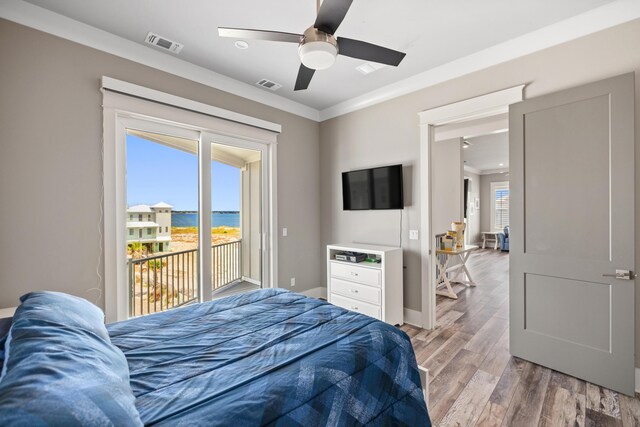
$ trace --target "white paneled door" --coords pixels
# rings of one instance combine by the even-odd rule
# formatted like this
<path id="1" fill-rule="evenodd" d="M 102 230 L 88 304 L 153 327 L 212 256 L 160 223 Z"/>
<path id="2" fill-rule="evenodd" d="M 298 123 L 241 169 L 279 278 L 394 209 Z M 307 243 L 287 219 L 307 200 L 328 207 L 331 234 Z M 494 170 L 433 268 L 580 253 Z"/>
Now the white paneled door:
<path id="1" fill-rule="evenodd" d="M 632 73 L 524 101 L 510 106 L 510 159 L 511 203 L 510 226 L 510 348 L 513 355 L 629 395 L 634 393 L 634 130 L 634 77 Z"/>

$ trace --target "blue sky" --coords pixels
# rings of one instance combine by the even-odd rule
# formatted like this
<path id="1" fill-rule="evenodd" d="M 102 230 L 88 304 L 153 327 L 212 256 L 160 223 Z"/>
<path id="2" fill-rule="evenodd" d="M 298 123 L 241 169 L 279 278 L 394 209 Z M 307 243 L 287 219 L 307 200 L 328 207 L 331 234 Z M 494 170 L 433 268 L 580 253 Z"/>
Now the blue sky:
<path id="1" fill-rule="evenodd" d="M 198 160 L 196 155 L 187 153 L 131 135 L 127 135 L 127 202 L 129 206 L 139 204 L 153 204 L 163 201 L 174 206 L 174 210 L 189 210 L 196 211 L 198 206 Z M 212 166 L 212 211 L 240 211 L 240 169 L 213 161 Z"/>

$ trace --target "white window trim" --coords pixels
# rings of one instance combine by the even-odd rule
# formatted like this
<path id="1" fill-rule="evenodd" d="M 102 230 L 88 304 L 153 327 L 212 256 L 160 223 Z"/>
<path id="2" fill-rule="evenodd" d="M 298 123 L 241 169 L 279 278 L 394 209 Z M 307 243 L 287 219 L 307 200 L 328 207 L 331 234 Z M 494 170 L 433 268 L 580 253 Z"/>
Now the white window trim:
<path id="1" fill-rule="evenodd" d="M 495 221 L 495 195 L 496 191 L 501 189 L 505 189 L 509 190 L 509 181 L 490 182 L 491 206 L 491 230 L 497 232 L 502 232 L 504 227 L 497 228 Z"/>
<path id="2" fill-rule="evenodd" d="M 264 197 L 266 201 L 265 217 L 268 221 L 263 228 L 263 253 L 264 267 L 263 282 L 269 287 L 276 287 L 278 282 L 277 214 L 277 132 L 257 127 L 255 122 L 250 125 L 210 116 L 210 112 L 199 113 L 102 89 L 103 95 L 103 171 L 104 193 L 104 220 L 105 316 L 107 322 L 128 319 L 129 299 L 126 279 L 126 219 L 126 130 L 133 128 L 179 136 L 199 140 L 201 159 L 205 152 L 210 152 L 211 142 L 224 142 L 232 144 L 248 144 L 263 147 L 267 154 L 264 160 Z M 200 253 L 201 277 L 204 283 L 210 275 L 210 253 L 205 246 Z M 202 194 L 210 193 L 210 184 L 199 183 L 200 200 L 204 200 Z M 202 286 L 200 300 L 205 301 L 211 299 L 211 292 L 203 292 Z M 201 223 L 201 237 L 205 232 Z"/>

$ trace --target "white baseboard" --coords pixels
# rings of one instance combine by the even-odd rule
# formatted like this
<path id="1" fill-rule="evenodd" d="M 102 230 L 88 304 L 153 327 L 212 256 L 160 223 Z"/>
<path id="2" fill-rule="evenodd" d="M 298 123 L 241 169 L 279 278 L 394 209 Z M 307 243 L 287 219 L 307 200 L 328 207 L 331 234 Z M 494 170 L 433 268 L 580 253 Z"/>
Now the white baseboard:
<path id="1" fill-rule="evenodd" d="M 418 327 L 422 328 L 422 323 L 421 319 L 423 314 L 419 311 L 414 310 L 406 308 L 405 307 L 403 311 L 404 323 L 405 323 Z"/>
<path id="2" fill-rule="evenodd" d="M 316 287 L 304 291 L 300 291 L 298 292 L 302 294 L 309 297 L 327 299 L 327 291 L 326 287 Z M 297 292 L 293 288 L 292 291 Z"/>

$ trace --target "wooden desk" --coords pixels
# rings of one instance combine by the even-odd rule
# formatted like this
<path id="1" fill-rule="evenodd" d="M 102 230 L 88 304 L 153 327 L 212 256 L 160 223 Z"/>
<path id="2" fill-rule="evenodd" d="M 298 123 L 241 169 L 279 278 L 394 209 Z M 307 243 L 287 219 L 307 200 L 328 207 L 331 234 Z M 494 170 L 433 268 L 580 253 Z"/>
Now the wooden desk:
<path id="1" fill-rule="evenodd" d="M 486 246 L 486 242 L 489 241 L 493 240 L 494 242 L 494 249 L 496 250 L 498 249 L 499 239 L 498 235 L 499 236 L 500 232 L 481 232 L 482 238 L 482 248 L 484 249 Z"/>
<path id="2" fill-rule="evenodd" d="M 454 299 L 458 298 L 451 286 L 451 282 L 460 283 L 469 286 L 476 286 L 466 266 L 466 263 L 472 251 L 478 248 L 478 246 L 470 245 L 466 245 L 462 248 L 458 248 L 451 250 L 436 250 L 436 255 L 444 255 L 444 264 L 441 260 L 440 257 L 436 256 L 436 261 L 438 265 L 439 273 L 437 281 L 438 285 L 443 283 L 446 289 L 440 290 L 436 290 L 436 294 L 445 296 Z M 451 261 L 458 257 L 459 263 L 451 265 Z M 450 281 L 448 273 L 454 272 L 456 273 Z"/>

